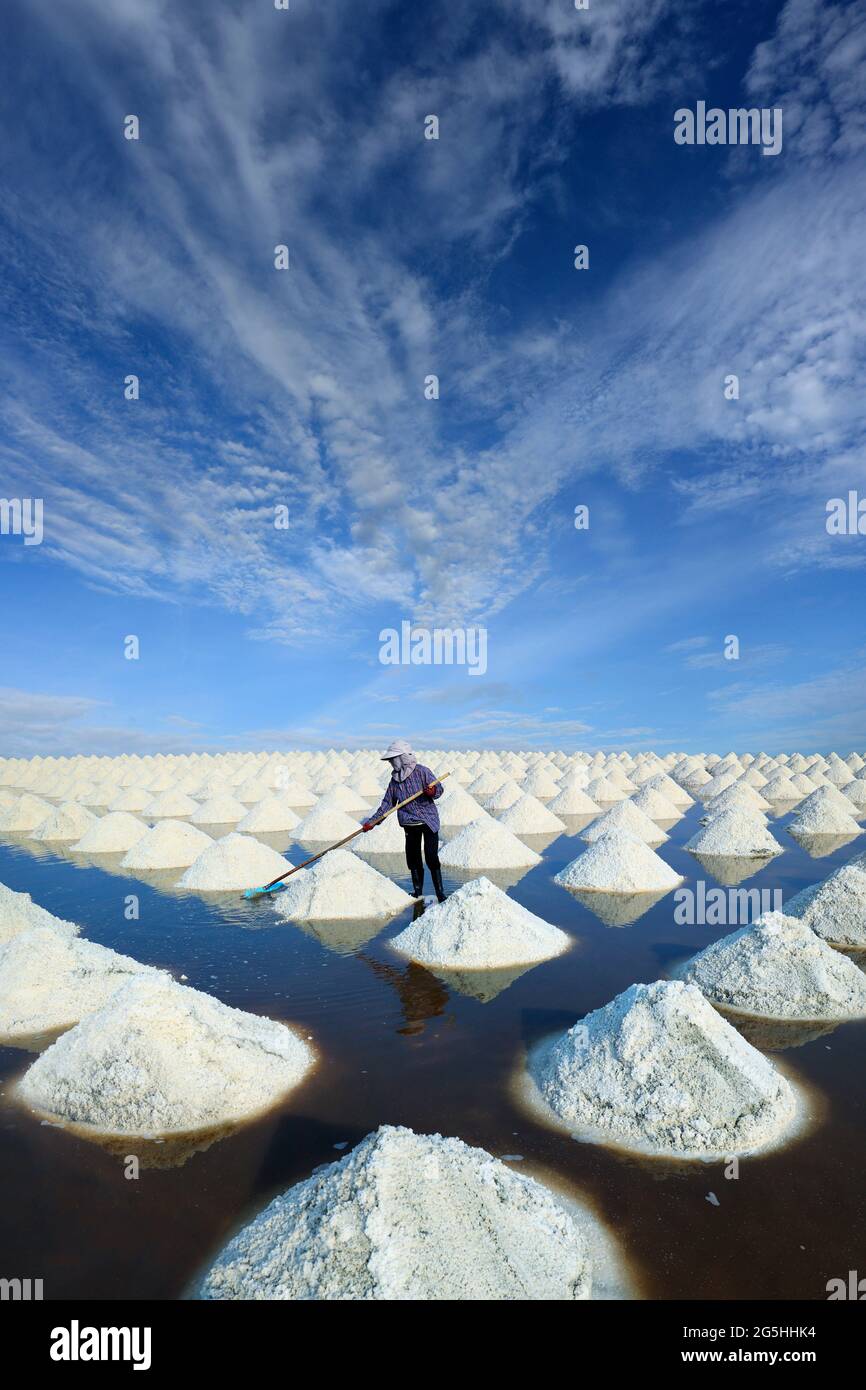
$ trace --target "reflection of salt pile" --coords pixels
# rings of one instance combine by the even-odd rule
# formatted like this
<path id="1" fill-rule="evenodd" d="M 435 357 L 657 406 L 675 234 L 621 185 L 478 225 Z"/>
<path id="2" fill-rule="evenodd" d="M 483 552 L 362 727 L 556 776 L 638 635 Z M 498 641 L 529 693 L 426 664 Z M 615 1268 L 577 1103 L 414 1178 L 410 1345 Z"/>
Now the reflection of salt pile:
<path id="1" fill-rule="evenodd" d="M 800 919 L 819 936 L 828 942 L 851 949 L 866 950 L 866 856 L 860 856 L 836 870 L 826 879 L 802 890 L 785 904 L 785 912 Z"/>
<path id="2" fill-rule="evenodd" d="M 282 916 L 299 920 L 336 920 L 344 918 L 385 917 L 401 911 L 412 903 L 412 897 L 350 851 L 338 849 L 330 852 L 309 868 L 292 875 L 273 904 Z"/>
<path id="3" fill-rule="evenodd" d="M 758 1016 L 801 1020 L 834 1020 L 866 1016 L 866 978 L 856 965 L 825 943 L 802 920 L 776 912 L 769 912 L 750 925 L 708 946 L 688 964 L 684 978 L 697 986 L 708 999 L 726 1008 Z"/>
<path id="4" fill-rule="evenodd" d="M 178 883 L 179 887 L 204 891 L 237 891 L 265 885 L 288 871 L 291 865 L 273 849 L 248 836 L 233 832 L 207 846 L 188 868 Z"/>
<path id="5" fill-rule="evenodd" d="M 323 842 L 335 842 L 360 829 L 358 817 L 352 817 L 342 810 L 332 807 L 321 807 L 317 805 L 294 827 L 293 834 L 296 840 L 312 843 Z"/>
<path id="6" fill-rule="evenodd" d="M 517 836 L 490 816 L 484 815 L 459 831 L 440 852 L 440 861 L 443 867 L 467 870 L 476 868 L 505 869 L 536 865 L 541 862 L 541 856 L 521 842 Z"/>
<path id="7" fill-rule="evenodd" d="M 34 841 L 53 843 L 78 841 L 96 819 L 93 813 L 74 802 L 64 802 L 52 811 L 44 821 L 33 830 L 31 837 Z"/>
<path id="8" fill-rule="evenodd" d="M 68 937 L 77 935 L 80 929 L 76 924 L 57 917 L 33 902 L 29 894 L 16 892 L 0 883 L 0 943 L 9 941 L 20 933 L 30 931 L 36 928 L 48 928 Z"/>
<path id="9" fill-rule="evenodd" d="M 565 824 L 539 800 L 529 793 L 525 793 L 498 816 L 499 823 L 517 835 L 528 835 L 541 834 L 549 831 L 558 833 L 565 830 Z"/>
<path id="10" fill-rule="evenodd" d="M 314 1060 L 309 1047 L 287 1026 L 231 1008 L 209 996 L 167 980 L 138 977 L 113 994 L 105 1005 L 66 1033 L 35 1061 L 18 1085 L 20 1098 L 37 1111 L 68 1123 L 89 1127 L 104 1133 L 136 1135 L 192 1131 L 245 1120 L 269 1108 L 302 1080 Z"/>
<path id="11" fill-rule="evenodd" d="M 258 833 L 262 834 L 294 831 L 300 822 L 300 816 L 276 797 L 268 795 L 257 802 L 237 825 L 237 830 L 241 833 Z"/>
<path id="12" fill-rule="evenodd" d="M 577 1137 L 611 1142 L 626 1148 L 672 1156 L 706 1159 L 753 1152 L 781 1139 L 793 1126 L 798 1111 L 794 1094 L 787 1080 L 712 1008 L 695 986 L 659 981 L 649 985 L 633 985 L 601 1009 L 595 1011 L 563 1035 L 536 1048 L 529 1060 L 529 1073 L 542 1099 L 557 1119 L 578 1131 Z"/>
<path id="13" fill-rule="evenodd" d="M 415 1135 L 411 1130 L 386 1126 L 365 1138 L 352 1153 L 283 1193 L 228 1243 L 203 1278 L 197 1296 L 217 1300 L 547 1300 L 565 1301 L 590 1298 L 592 1273 L 589 1246 L 572 1206 L 566 1209 L 544 1186 L 513 1171 L 486 1152 L 454 1138 Z"/>
<path id="14" fill-rule="evenodd" d="M 783 849 L 766 827 L 761 818 L 752 811 L 739 807 L 734 807 L 713 816 L 707 825 L 687 842 L 685 848 L 696 854 L 721 856 L 731 858 L 766 859 L 782 853 Z"/>
<path id="15" fill-rule="evenodd" d="M 570 946 L 571 940 L 566 934 L 528 911 L 482 876 L 463 885 L 444 902 L 429 908 L 390 942 L 391 946 L 402 954 L 423 964 L 450 969 L 484 970 L 545 960 L 560 954 Z"/>
<path id="16" fill-rule="evenodd" d="M 126 854 L 121 863 L 121 867 L 136 870 L 156 870 L 168 868 L 186 868 L 213 842 L 210 836 L 186 822 L 167 819 L 161 821 L 137 840 Z"/>
<path id="17" fill-rule="evenodd" d="M 656 846 L 666 841 L 668 837 L 653 820 L 629 800 L 625 800 L 618 803 L 606 812 L 583 832 L 581 838 L 590 844 L 612 831 L 621 830 L 629 833 L 647 845 Z"/>
<path id="18" fill-rule="evenodd" d="M 676 888 L 684 880 L 648 846 L 627 831 L 619 829 L 611 831 L 597 840 L 585 851 L 556 875 L 554 881 L 564 888 L 626 894 L 661 892 Z"/>
<path id="19" fill-rule="evenodd" d="M 160 972 L 97 944 L 47 928 L 37 928 L 19 934 L 0 947 L 0 1038 L 11 1039 L 60 1031 L 72 1027 L 82 1018 L 100 1008 L 113 993 L 136 975 L 144 974 L 160 978 Z"/>
<path id="20" fill-rule="evenodd" d="M 89 853 L 116 853 L 128 851 L 146 832 L 148 828 L 145 822 L 129 813 L 123 812 L 112 812 L 96 820 L 73 846 L 74 852 Z"/>
<path id="21" fill-rule="evenodd" d="M 793 835 L 821 834 L 858 836 L 862 831 L 853 814 L 855 807 L 837 789 L 828 786 L 819 788 L 804 800 L 798 810 L 796 818 L 788 828 Z"/>

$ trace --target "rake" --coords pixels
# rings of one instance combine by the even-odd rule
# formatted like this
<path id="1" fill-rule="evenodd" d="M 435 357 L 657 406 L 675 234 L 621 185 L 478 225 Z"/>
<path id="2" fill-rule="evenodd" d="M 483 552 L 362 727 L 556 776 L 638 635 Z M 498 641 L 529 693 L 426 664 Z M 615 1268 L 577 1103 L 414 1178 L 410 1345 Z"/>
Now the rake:
<path id="1" fill-rule="evenodd" d="M 356 831 L 315 854 L 264 886 L 245 890 L 243 894 L 243 899 L 251 899 L 272 892 L 290 876 L 320 859 L 329 852 L 348 843 L 364 831 L 361 825 Z M 392 814 L 424 794 L 425 788 L 396 804 L 370 825 L 375 826 L 380 824 Z M 425 786 L 432 786 L 443 782 L 450 773 L 446 773 L 439 777 L 434 778 Z"/>

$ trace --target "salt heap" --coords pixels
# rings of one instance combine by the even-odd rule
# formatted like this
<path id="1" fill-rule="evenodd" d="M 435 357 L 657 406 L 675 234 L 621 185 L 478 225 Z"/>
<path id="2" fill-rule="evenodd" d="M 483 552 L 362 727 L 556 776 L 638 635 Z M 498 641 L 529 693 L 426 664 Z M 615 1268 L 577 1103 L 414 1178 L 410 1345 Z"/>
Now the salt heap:
<path id="1" fill-rule="evenodd" d="M 213 840 L 201 830 L 183 821 L 164 819 L 143 834 L 131 847 L 121 862 L 121 867 L 133 870 L 156 870 L 189 867 L 206 848 L 213 844 Z"/>
<path id="2" fill-rule="evenodd" d="M 199 809 L 199 804 L 188 795 L 180 791 L 168 789 L 147 800 L 141 809 L 143 817 L 147 819 L 193 817 Z"/>
<path id="3" fill-rule="evenodd" d="M 374 829 L 366 833 L 353 844 L 353 851 L 360 855 L 405 854 L 406 840 L 404 829 L 400 826 L 396 813 L 375 825 Z"/>
<path id="4" fill-rule="evenodd" d="M 631 799 L 629 804 L 641 811 L 654 822 L 664 825 L 679 820 L 683 814 L 680 807 L 666 797 L 660 792 L 649 786 L 644 784 L 639 792 Z"/>
<path id="5" fill-rule="evenodd" d="M 220 825 L 237 824 L 247 813 L 247 807 L 228 792 L 210 796 L 189 816 L 194 825 Z"/>
<path id="6" fill-rule="evenodd" d="M 688 963 L 684 979 L 696 985 L 711 1002 L 728 1009 L 760 1017 L 801 1021 L 831 1021 L 866 1016 L 866 978 L 857 966 L 819 938 L 804 922 L 778 912 L 767 912 L 752 924 L 708 946 Z"/>
<path id="7" fill-rule="evenodd" d="M 79 932 L 79 928 L 76 924 L 57 917 L 33 902 L 29 894 L 16 892 L 0 883 L 0 943 L 7 942 L 22 932 L 28 932 L 36 928 L 45 928 L 56 931 L 66 937 L 76 936 Z"/>
<path id="8" fill-rule="evenodd" d="M 449 781 L 442 796 L 436 803 L 438 808 L 442 824 L 455 827 L 469 824 L 483 815 L 483 809 L 478 801 L 459 784 Z"/>
<path id="9" fill-rule="evenodd" d="M 799 918 L 813 931 L 824 940 L 844 948 L 860 950 L 866 949 L 866 856 L 860 856 L 837 869 L 826 879 L 802 890 L 785 904 L 785 913 Z"/>
<path id="10" fill-rule="evenodd" d="M 109 1134 L 141 1136 L 190 1132 L 234 1124 L 256 1116 L 278 1102 L 303 1079 L 315 1060 L 310 1048 L 288 1026 L 226 1006 L 210 996 L 162 978 L 138 977 L 116 991 L 102 1008 L 82 1020 L 41 1055 L 17 1085 L 18 1095 L 30 1108 L 52 1119 Z"/>
<path id="11" fill-rule="evenodd" d="M 541 856 L 521 842 L 514 833 L 491 817 L 483 814 L 481 818 L 462 828 L 440 852 L 440 861 L 443 867 L 467 870 L 478 868 L 503 869 L 533 866 L 541 862 Z"/>
<path id="12" fill-rule="evenodd" d="M 863 832 L 853 816 L 854 806 L 850 801 L 846 804 L 845 796 L 833 787 L 819 787 L 802 802 L 795 819 L 788 827 L 793 835 L 801 834 L 806 835 L 820 834 L 857 836 Z"/>
<path id="13" fill-rule="evenodd" d="M 592 843 L 614 830 L 624 830 L 648 845 L 655 846 L 664 842 L 669 838 L 651 818 L 629 800 L 624 800 L 612 807 L 582 833 L 581 838 L 588 843 Z"/>
<path id="14" fill-rule="evenodd" d="M 64 802 L 52 811 L 44 821 L 34 829 L 30 837 L 33 841 L 54 843 L 78 841 L 90 826 L 95 822 L 96 818 L 92 812 L 74 802 Z"/>
<path id="15" fill-rule="evenodd" d="M 707 825 L 703 828 L 684 845 L 686 849 L 696 854 L 724 856 L 730 858 L 768 859 L 783 852 L 783 848 L 775 839 L 766 827 L 761 818 L 752 811 L 736 806 L 712 816 Z"/>
<path id="16" fill-rule="evenodd" d="M 647 845 L 627 831 L 615 828 L 596 840 L 589 848 L 563 868 L 554 878 L 554 882 L 569 889 L 593 892 L 624 893 L 641 893 L 664 892 L 676 887 L 684 881 L 664 860 Z"/>
<path id="17" fill-rule="evenodd" d="M 543 1102 L 557 1119 L 578 1132 L 574 1137 L 616 1144 L 625 1148 L 672 1157 L 709 1160 L 754 1152 L 782 1139 L 794 1127 L 798 1109 L 795 1094 L 785 1077 L 716 1012 L 694 985 L 659 981 L 633 985 L 605 1006 L 589 1014 L 565 1034 L 538 1046 L 529 1059 L 529 1074 Z"/>
<path id="18" fill-rule="evenodd" d="M 179 880 L 178 887 L 203 891 L 239 891 L 266 885 L 289 870 L 292 865 L 277 852 L 253 838 L 236 832 L 232 832 L 220 839 L 212 842 L 200 853 Z"/>
<path id="19" fill-rule="evenodd" d="M 197 1297 L 209 1300 L 567 1301 L 590 1298 L 592 1282 L 591 1252 L 571 1206 L 568 1210 L 541 1184 L 512 1170 L 486 1152 L 449 1137 L 418 1135 L 406 1128 L 385 1126 L 365 1138 L 352 1152 L 279 1196 L 227 1244 L 201 1281 Z"/>
<path id="20" fill-rule="evenodd" d="M 560 955 L 571 946 L 571 937 L 528 911 L 483 876 L 461 886 L 445 902 L 432 906 L 390 942 L 396 951 L 424 965 L 457 970 L 490 970 L 507 966 L 534 963 Z"/>
<path id="21" fill-rule="evenodd" d="M 52 804 L 37 796 L 29 793 L 25 793 L 13 803 L 13 805 L 0 815 L 0 832 L 20 833 L 34 830 L 44 822 L 53 810 Z"/>
<path id="22" fill-rule="evenodd" d="M 525 835 L 542 834 L 548 832 L 562 832 L 566 828 L 563 822 L 532 794 L 526 792 L 498 817 L 500 825 L 504 826 L 516 835 Z"/>
<path id="23" fill-rule="evenodd" d="M 296 840 L 312 843 L 323 842 L 335 842 L 360 829 L 359 821 L 338 808 L 321 807 L 317 805 L 293 828 L 293 835 Z"/>
<path id="24" fill-rule="evenodd" d="M 348 850 L 336 849 L 328 853 L 310 867 L 292 875 L 273 903 L 279 915 L 295 920 L 311 921 L 387 917 L 411 905 L 413 899 L 401 888 Z"/>
<path id="25" fill-rule="evenodd" d="M 255 803 L 237 826 L 237 830 L 242 833 L 283 833 L 295 830 L 301 819 L 299 815 L 275 796 L 268 796 Z"/>
<path id="26" fill-rule="evenodd" d="M 162 973 L 131 958 L 75 936 L 42 927 L 20 933 L 0 947 L 0 1039 L 9 1040 L 61 1031 L 71 1027 L 103 1005 L 115 991 L 137 975 L 166 978 Z"/>
<path id="27" fill-rule="evenodd" d="M 95 820 L 76 843 L 72 846 L 73 852 L 89 854 L 118 853 L 128 851 L 145 833 L 148 828 L 145 822 L 127 812 L 112 812 Z"/>
<path id="28" fill-rule="evenodd" d="M 560 792 L 548 804 L 547 809 L 559 817 L 565 815 L 570 816 L 595 815 L 599 814 L 601 808 L 596 803 L 576 781 L 567 781 Z"/>
<path id="29" fill-rule="evenodd" d="M 624 799 L 626 794 L 615 781 L 609 778 L 600 776 L 590 781 L 586 789 L 588 796 L 600 806 L 606 803 L 609 804 Z"/>

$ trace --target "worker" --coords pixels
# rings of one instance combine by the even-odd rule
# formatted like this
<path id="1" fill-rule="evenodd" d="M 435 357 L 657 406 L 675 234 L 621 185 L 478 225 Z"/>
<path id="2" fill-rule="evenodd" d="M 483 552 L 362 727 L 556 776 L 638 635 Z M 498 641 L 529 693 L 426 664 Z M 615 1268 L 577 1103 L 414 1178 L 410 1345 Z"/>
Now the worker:
<path id="1" fill-rule="evenodd" d="M 405 833 L 406 861 L 411 875 L 413 895 L 416 899 L 423 897 L 424 861 L 429 870 L 437 901 L 445 901 L 438 850 L 440 821 L 435 802 L 444 790 L 440 783 L 434 781 L 434 773 L 418 761 L 406 739 L 395 739 L 381 757 L 392 765 L 392 774 L 379 808 L 362 826 L 365 833 L 374 828 L 374 822 L 389 809 L 417 793 L 422 793 L 407 806 L 397 811 L 398 821 Z"/>

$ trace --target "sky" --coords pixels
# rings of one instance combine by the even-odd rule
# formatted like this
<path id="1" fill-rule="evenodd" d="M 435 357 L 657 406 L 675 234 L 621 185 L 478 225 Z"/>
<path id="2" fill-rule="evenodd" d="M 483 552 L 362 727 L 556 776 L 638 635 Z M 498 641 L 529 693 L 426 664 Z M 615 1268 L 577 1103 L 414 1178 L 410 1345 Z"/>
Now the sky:
<path id="1" fill-rule="evenodd" d="M 827 502 L 865 496 L 866 7 L 827 0 L 593 0 L 581 11 L 569 0 L 444 0 L 429 4 L 239 0 L 7 0 L 0 68 L 0 267 L 0 498 L 42 505 L 41 543 L 9 520 L 0 539 L 0 755 L 376 746 L 403 734 L 422 746 L 718 751 L 866 751 L 866 533 L 829 534 Z M 382 663 L 383 633 L 404 623 L 485 633 L 486 666 Z M 676 110 L 781 110 L 782 148 L 675 141 Z M 575 247 L 588 247 L 588 269 L 575 269 Z"/>

